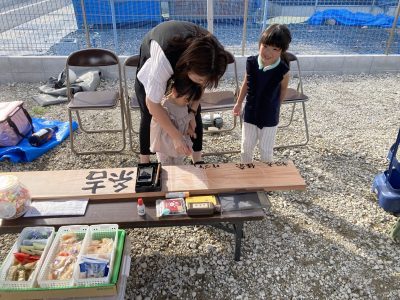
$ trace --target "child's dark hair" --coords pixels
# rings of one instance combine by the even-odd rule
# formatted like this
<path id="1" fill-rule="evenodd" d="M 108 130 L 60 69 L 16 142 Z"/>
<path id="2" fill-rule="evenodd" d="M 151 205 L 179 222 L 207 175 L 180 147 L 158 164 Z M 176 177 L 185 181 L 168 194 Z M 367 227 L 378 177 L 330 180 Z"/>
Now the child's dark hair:
<path id="1" fill-rule="evenodd" d="M 174 75 L 169 81 L 167 90 L 167 94 L 170 94 L 172 92 L 172 88 L 174 88 L 177 94 L 177 97 L 184 97 L 186 98 L 188 102 L 196 101 L 200 99 L 202 95 L 203 91 L 203 88 L 197 84 L 192 82 L 188 77 Z"/>
<path id="2" fill-rule="evenodd" d="M 282 53 L 281 58 L 285 60 L 288 64 L 288 60 L 285 53 L 288 49 L 292 38 L 290 31 L 286 25 L 282 24 L 272 24 L 263 32 L 259 41 L 259 46 L 264 45 L 274 46 L 281 49 Z"/>

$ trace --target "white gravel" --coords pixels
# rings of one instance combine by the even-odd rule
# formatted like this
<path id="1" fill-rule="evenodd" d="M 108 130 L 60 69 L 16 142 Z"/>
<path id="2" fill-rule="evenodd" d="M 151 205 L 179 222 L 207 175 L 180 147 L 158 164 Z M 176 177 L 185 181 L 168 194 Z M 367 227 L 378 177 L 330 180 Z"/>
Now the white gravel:
<path id="1" fill-rule="evenodd" d="M 336 76 L 309 76 L 304 80 L 305 92 L 311 97 L 307 107 L 310 130 L 310 143 L 304 147 L 276 150 L 275 159 L 292 159 L 307 182 L 307 190 L 303 192 L 273 192 L 270 197 L 272 206 L 264 221 L 246 223 L 241 262 L 233 261 L 233 239 L 230 234 L 208 227 L 193 227 L 127 230 L 132 239 L 132 265 L 126 293 L 126 299 L 400 299 L 400 274 L 399 246 L 390 240 L 388 233 L 396 218 L 381 209 L 370 190 L 373 177 L 387 167 L 386 155 L 396 136 L 400 123 L 400 74 L 382 74 L 378 75 Z M 73 169 L 134 166 L 138 162 L 136 156 L 128 150 L 119 155 L 73 156 L 67 141 L 32 163 L 21 164 L 0 163 L 1 171 Z M 26 100 L 26 106 L 33 116 L 67 121 L 65 104 L 41 109 L 30 98 L 39 84 L 18 84 L 0 85 L 0 101 Z M 231 134 L 206 136 L 205 148 L 239 148 L 240 132 L 238 128 Z M 279 130 L 278 143 L 301 139 L 301 116 L 296 110 L 294 126 L 295 130 Z M 16 235 L 1 235 L 0 258 L 4 258 L 15 239 Z M 219 157 L 205 157 L 206 162 L 234 162 L 239 160 L 239 154 Z M 118 141 L 111 136 L 105 136 L 101 143 L 111 146 Z M 102 113 L 101 119 L 113 123 L 117 117 L 105 118 Z M 224 122 L 229 123 L 228 114 L 224 112 Z M 223 82 L 221 88 L 227 87 L 231 83 Z M 287 116 L 287 105 L 281 115 Z"/>

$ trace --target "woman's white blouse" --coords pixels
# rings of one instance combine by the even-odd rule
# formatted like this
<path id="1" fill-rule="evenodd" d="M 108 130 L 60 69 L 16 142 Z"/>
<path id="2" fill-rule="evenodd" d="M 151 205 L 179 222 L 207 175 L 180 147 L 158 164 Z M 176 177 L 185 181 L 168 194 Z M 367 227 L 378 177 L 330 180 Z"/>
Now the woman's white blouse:
<path id="1" fill-rule="evenodd" d="M 146 93 L 146 97 L 150 99 L 153 103 L 160 103 L 165 93 L 168 81 L 173 74 L 173 69 L 165 54 L 159 45 L 156 41 L 152 40 L 150 46 L 150 57 L 145 63 L 142 67 L 140 71 L 138 72 L 137 77 L 144 87 Z"/>

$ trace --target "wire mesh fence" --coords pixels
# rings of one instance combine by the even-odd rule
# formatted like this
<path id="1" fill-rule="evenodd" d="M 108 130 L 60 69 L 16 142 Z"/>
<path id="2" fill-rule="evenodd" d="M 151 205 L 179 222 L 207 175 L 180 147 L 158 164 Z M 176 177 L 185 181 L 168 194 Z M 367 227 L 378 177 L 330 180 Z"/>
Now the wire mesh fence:
<path id="1" fill-rule="evenodd" d="M 0 5 L 0 55 L 67 55 L 73 51 L 88 47 L 100 47 L 114 50 L 120 55 L 130 55 L 138 53 L 142 38 L 152 27 L 166 20 L 182 20 L 194 22 L 206 28 L 210 28 L 225 47 L 233 53 L 246 55 L 256 53 L 258 46 L 258 40 L 262 30 L 272 23 L 283 23 L 288 25 L 292 33 L 293 39 L 290 49 L 294 52 L 300 54 L 400 54 L 400 22 L 397 18 L 399 11 L 399 0 L 218 0 L 171 0 L 167 1 L 151 0 L 134 1 L 130 0 L 1 0 Z"/>

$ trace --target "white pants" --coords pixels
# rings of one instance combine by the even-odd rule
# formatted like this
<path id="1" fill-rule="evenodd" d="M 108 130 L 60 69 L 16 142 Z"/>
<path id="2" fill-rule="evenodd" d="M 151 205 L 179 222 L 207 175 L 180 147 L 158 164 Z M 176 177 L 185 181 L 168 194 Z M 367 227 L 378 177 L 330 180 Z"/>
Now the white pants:
<path id="1" fill-rule="evenodd" d="M 272 162 L 273 158 L 273 149 L 274 147 L 277 129 L 278 126 L 270 127 L 265 127 L 261 129 L 254 125 L 249 123 L 243 122 L 242 127 L 241 157 L 241 163 L 251 163 L 253 160 L 253 156 L 255 147 L 258 140 L 259 144 L 259 149 L 262 162 Z"/>

